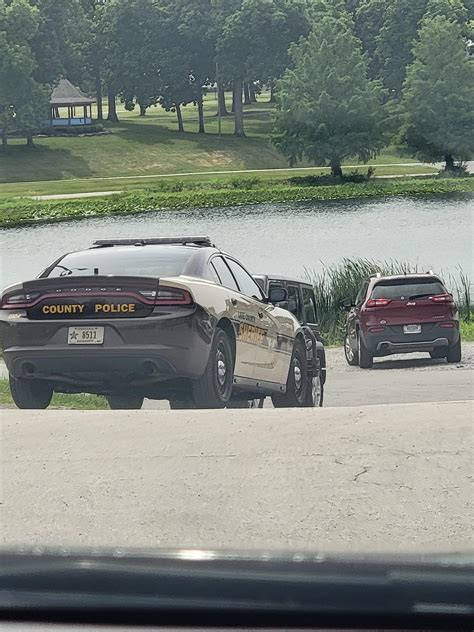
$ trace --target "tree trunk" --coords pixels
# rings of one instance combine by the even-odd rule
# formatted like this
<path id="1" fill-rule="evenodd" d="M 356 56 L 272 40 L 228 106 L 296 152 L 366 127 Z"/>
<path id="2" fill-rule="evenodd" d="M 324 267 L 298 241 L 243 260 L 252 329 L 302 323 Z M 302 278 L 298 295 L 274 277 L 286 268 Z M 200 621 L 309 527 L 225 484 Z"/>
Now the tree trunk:
<path id="1" fill-rule="evenodd" d="M 140 103 L 139 104 L 139 108 L 140 112 L 139 116 L 142 117 L 144 117 L 146 114 L 147 107 L 144 105 Z"/>
<path id="2" fill-rule="evenodd" d="M 103 121 L 103 111 L 102 96 L 103 98 L 102 89 L 102 83 L 100 77 L 97 77 L 95 86 L 96 92 L 96 96 L 97 118 L 98 121 Z"/>
<path id="3" fill-rule="evenodd" d="M 245 137 L 243 117 L 242 98 L 242 94 L 243 82 L 240 80 L 235 80 L 233 83 L 233 90 L 234 112 L 235 110 L 234 119 L 234 132 L 235 136 L 240 137 Z"/>
<path id="4" fill-rule="evenodd" d="M 217 85 L 218 95 L 218 113 L 221 117 L 223 116 L 227 116 L 230 114 L 229 113 L 226 108 L 225 97 L 225 93 L 224 86 L 220 81 Z"/>
<path id="5" fill-rule="evenodd" d="M 118 118 L 116 110 L 116 93 L 109 89 L 108 94 L 108 113 L 107 120 L 111 122 L 118 122 Z"/>
<path id="6" fill-rule="evenodd" d="M 198 110 L 198 114 L 199 126 L 198 133 L 205 134 L 204 114 L 203 97 L 201 93 L 197 103 Z"/>
<path id="7" fill-rule="evenodd" d="M 256 103 L 257 101 L 254 83 L 250 81 L 249 85 L 249 89 L 250 99 L 251 103 Z"/>
<path id="8" fill-rule="evenodd" d="M 331 170 L 331 174 L 333 177 L 337 177 L 342 178 L 343 175 L 341 166 L 340 161 L 339 159 L 332 160 L 330 166 Z"/>
<path id="9" fill-rule="evenodd" d="M 453 171 L 455 170 L 454 159 L 452 155 L 453 154 L 446 154 L 445 156 L 445 160 L 446 164 L 445 167 L 445 171 Z"/>
<path id="10" fill-rule="evenodd" d="M 235 112 L 235 98 L 234 85 L 234 81 L 232 84 L 232 96 L 231 113 L 234 114 Z"/>
<path id="11" fill-rule="evenodd" d="M 178 131 L 180 132 L 184 132 L 183 118 L 182 117 L 181 106 L 178 102 L 178 104 L 176 104 L 176 111 L 178 126 Z"/>
<path id="12" fill-rule="evenodd" d="M 26 143 L 28 147 L 33 147 L 33 133 L 31 132 L 27 132 L 26 137 L 27 143 Z"/>
<path id="13" fill-rule="evenodd" d="M 245 82 L 244 85 L 244 105 L 249 105 L 251 104 L 250 91 L 249 87 L 249 83 Z"/>
<path id="14" fill-rule="evenodd" d="M 2 140 L 2 147 L 3 151 L 6 151 L 7 150 L 8 140 L 7 131 L 6 126 L 2 128 L 2 136 L 1 134 Z"/>
<path id="15" fill-rule="evenodd" d="M 270 96 L 269 101 L 270 103 L 274 103 L 276 102 L 275 91 L 274 83 L 272 82 L 270 85 Z"/>

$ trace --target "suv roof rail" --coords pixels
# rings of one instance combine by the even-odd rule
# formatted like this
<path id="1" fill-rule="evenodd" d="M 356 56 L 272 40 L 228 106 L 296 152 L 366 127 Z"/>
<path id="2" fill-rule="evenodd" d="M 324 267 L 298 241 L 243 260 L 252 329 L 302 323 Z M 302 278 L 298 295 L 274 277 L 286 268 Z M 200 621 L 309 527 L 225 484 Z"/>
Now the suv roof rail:
<path id="1" fill-rule="evenodd" d="M 381 272 L 377 272 L 373 274 L 368 278 L 381 278 L 382 276 Z"/>
<path id="2" fill-rule="evenodd" d="M 202 247 L 212 247 L 213 245 L 208 236 L 185 236 L 181 237 L 146 238 L 128 238 L 104 239 L 94 240 L 93 247 L 109 247 L 123 245 L 133 245 L 137 246 L 154 245 L 190 245 Z"/>
<path id="3" fill-rule="evenodd" d="M 427 269 L 426 274 L 430 274 L 432 275 L 434 274 L 433 270 L 429 269 L 431 270 L 428 270 Z"/>

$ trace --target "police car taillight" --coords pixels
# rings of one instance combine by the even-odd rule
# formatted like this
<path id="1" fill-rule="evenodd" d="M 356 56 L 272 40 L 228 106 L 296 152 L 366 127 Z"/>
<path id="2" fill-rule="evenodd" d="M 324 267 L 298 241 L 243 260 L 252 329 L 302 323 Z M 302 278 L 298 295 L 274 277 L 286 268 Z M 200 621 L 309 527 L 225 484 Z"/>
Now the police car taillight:
<path id="1" fill-rule="evenodd" d="M 140 291 L 140 294 L 149 301 L 153 300 L 155 305 L 164 305 L 168 306 L 175 305 L 191 305 L 193 301 L 190 293 L 185 290 L 162 286 L 156 291 L 145 291 L 147 290 Z"/>
<path id="2" fill-rule="evenodd" d="M 31 306 L 36 300 L 40 295 L 39 291 L 32 293 L 23 293 L 11 294 L 3 296 L 1 300 L 0 307 L 2 309 L 25 309 Z"/>

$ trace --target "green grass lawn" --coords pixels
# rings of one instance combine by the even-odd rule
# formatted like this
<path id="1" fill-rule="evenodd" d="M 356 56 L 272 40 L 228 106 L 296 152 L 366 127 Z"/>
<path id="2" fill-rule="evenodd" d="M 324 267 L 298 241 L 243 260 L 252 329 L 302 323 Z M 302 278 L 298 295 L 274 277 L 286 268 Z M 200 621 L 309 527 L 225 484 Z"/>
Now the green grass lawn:
<path id="1" fill-rule="evenodd" d="M 264 94 L 257 103 L 245 108 L 246 139 L 233 137 L 233 117 L 223 117 L 222 122 L 222 135 L 218 136 L 218 121 L 216 115 L 216 102 L 212 94 L 205 100 L 206 128 L 209 134 L 197 134 L 197 113 L 195 105 L 188 105 L 183 110 L 186 133 L 178 133 L 175 114 L 166 112 L 160 107 L 151 107 L 145 117 L 140 117 L 137 111 L 129 112 L 118 106 L 119 124 L 103 123 L 110 134 L 87 137 L 47 137 L 35 139 L 35 147 L 27 148 L 23 139 L 11 140 L 6 154 L 0 154 L 0 196 L 5 197 L 38 194 L 140 188 L 154 180 L 121 180 L 120 177 L 141 176 L 252 169 L 288 169 L 287 161 L 272 146 L 270 142 L 272 104 L 268 104 L 268 96 Z M 431 168 L 417 165 L 406 167 L 401 165 L 416 162 L 389 149 L 369 164 L 395 164 L 399 167 L 378 167 L 376 175 L 394 175 L 431 172 Z M 112 177 L 118 180 L 93 180 Z M 357 164 L 355 160 L 349 160 L 347 164 Z M 40 181 L 64 181 L 54 183 Z M 360 164 L 362 171 L 367 167 Z"/>
<path id="2" fill-rule="evenodd" d="M 51 408 L 79 409 L 80 410 L 92 410 L 96 409 L 105 410 L 109 409 L 107 401 L 104 397 L 85 394 L 55 394 L 51 404 Z M 10 393 L 9 383 L 7 379 L 0 379 L 0 405 L 11 407 L 15 407 Z"/>

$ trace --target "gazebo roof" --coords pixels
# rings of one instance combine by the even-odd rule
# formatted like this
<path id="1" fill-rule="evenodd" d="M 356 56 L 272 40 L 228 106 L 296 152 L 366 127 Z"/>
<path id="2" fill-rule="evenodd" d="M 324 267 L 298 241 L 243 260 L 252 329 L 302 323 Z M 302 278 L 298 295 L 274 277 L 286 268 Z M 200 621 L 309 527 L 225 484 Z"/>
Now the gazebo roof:
<path id="1" fill-rule="evenodd" d="M 61 79 L 56 87 L 53 91 L 51 96 L 50 103 L 53 106 L 64 106 L 87 105 L 95 103 L 95 99 L 91 99 L 84 94 L 67 79 Z"/>

